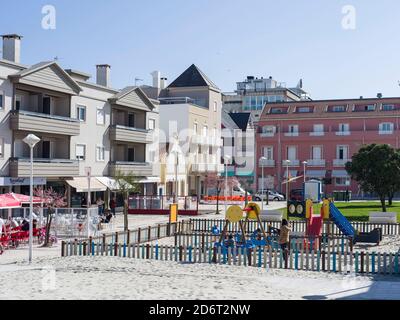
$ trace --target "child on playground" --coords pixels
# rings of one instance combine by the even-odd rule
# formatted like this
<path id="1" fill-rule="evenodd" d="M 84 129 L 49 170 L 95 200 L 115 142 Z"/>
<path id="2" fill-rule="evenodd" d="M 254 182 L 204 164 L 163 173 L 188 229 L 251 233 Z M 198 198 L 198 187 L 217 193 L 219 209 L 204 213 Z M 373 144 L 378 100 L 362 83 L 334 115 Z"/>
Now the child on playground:
<path id="1" fill-rule="evenodd" d="M 286 219 L 283 219 L 282 221 L 282 225 L 280 230 L 279 239 L 279 244 L 284 254 L 283 256 L 284 256 L 285 263 L 287 263 L 288 250 L 290 233 L 292 231 L 291 227 Z"/>

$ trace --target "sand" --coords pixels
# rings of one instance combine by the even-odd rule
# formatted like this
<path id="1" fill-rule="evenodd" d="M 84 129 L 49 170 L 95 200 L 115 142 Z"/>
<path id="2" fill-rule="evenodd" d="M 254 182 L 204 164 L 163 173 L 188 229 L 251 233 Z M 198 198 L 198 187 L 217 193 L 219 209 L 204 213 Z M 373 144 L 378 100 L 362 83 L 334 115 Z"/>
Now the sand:
<path id="1" fill-rule="evenodd" d="M 400 277 L 390 276 L 360 276 L 329 273 L 265 269 L 253 267 L 218 265 L 205 263 L 197 264 L 112 257 L 60 257 L 60 242 L 51 248 L 34 248 L 34 260 L 31 266 L 27 264 L 28 251 L 26 247 L 6 251 L 0 258 L 0 299 L 142 299 L 177 299 L 204 299 L 208 300 L 221 299 L 285 299 L 400 299 Z M 169 218 L 161 216 L 130 216 L 131 228 L 165 222 Z M 385 237 L 381 247 L 370 246 L 367 250 L 376 251 L 399 251 L 400 237 Z M 115 224 L 117 228 L 121 227 L 122 216 L 118 218 Z"/>

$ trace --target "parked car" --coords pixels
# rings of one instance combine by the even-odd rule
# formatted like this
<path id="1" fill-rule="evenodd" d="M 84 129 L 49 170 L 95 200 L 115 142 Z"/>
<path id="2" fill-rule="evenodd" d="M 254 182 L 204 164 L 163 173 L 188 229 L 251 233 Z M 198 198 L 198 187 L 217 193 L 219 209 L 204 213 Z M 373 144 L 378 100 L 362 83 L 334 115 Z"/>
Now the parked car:
<path id="1" fill-rule="evenodd" d="M 292 189 L 290 192 L 290 200 L 293 201 L 304 201 L 304 190 L 302 189 Z"/>
<path id="2" fill-rule="evenodd" d="M 273 201 L 283 201 L 285 200 L 285 196 L 273 190 L 268 190 L 268 200 Z M 267 190 L 265 190 L 264 193 L 260 192 L 256 193 L 253 198 L 255 202 L 256 201 L 265 201 L 266 199 Z"/>

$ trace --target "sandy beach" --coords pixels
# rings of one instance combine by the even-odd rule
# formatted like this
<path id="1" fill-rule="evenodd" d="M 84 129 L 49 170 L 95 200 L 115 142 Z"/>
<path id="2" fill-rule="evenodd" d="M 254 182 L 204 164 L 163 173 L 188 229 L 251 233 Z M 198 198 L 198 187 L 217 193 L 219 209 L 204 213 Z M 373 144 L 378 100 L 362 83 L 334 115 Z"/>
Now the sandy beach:
<path id="1" fill-rule="evenodd" d="M 51 248 L 34 248 L 34 262 L 29 266 L 27 262 L 28 253 L 27 246 L 5 251 L 0 257 L 0 299 L 146 299 L 165 299 L 169 300 L 192 299 L 276 299 L 280 300 L 301 299 L 400 299 L 400 278 L 393 276 L 356 276 L 352 274 L 346 274 L 267 269 L 251 267 L 219 265 L 204 263 L 191 264 L 167 261 L 143 260 L 113 257 L 71 257 L 61 258 L 60 242 Z M 129 216 L 130 229 L 167 222 L 168 216 Z M 395 252 L 400 249 L 400 237 L 385 237 L 381 246 L 362 246 L 354 248 L 370 251 Z M 122 227 L 122 216 L 118 216 L 113 227 L 118 230 Z M 203 218 L 223 217 L 223 215 L 210 214 L 201 216 Z M 172 239 L 159 240 L 167 243 Z"/>

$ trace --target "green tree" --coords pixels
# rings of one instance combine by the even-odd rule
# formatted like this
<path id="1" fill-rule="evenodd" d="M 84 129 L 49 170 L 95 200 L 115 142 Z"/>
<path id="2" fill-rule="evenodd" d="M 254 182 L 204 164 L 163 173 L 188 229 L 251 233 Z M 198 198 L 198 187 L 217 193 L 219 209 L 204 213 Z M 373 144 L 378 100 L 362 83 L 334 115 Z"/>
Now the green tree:
<path id="1" fill-rule="evenodd" d="M 117 185 L 117 189 L 122 193 L 124 202 L 124 208 L 123 212 L 124 216 L 124 231 L 127 231 L 129 229 L 128 220 L 128 208 L 129 206 L 128 201 L 130 193 L 136 193 L 141 191 L 140 186 L 137 180 L 137 176 L 135 176 L 129 173 L 125 173 L 117 169 L 113 178 L 115 179 Z"/>
<path id="2" fill-rule="evenodd" d="M 388 202 L 389 206 L 392 206 L 393 202 L 393 198 L 396 192 L 400 191 L 400 150 L 396 150 L 391 161 L 392 165 L 392 171 L 390 189 L 388 193 Z"/>
<path id="3" fill-rule="evenodd" d="M 370 144 L 360 148 L 359 152 L 353 155 L 352 160 L 346 164 L 346 170 L 351 175 L 352 179 L 357 181 L 365 192 L 373 192 L 377 194 L 381 202 L 382 211 L 386 213 L 386 197 L 394 193 L 395 184 L 394 182 L 400 173 L 399 171 L 398 158 L 398 152 L 387 144 Z"/>

